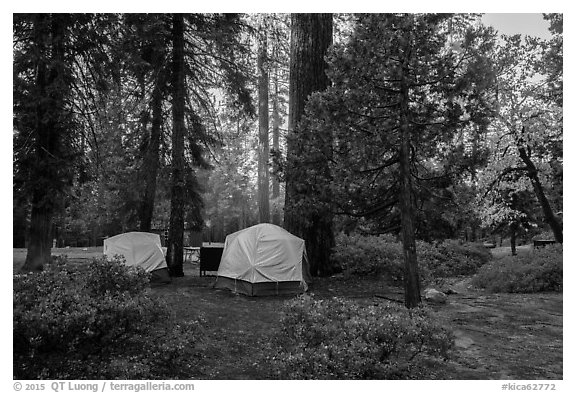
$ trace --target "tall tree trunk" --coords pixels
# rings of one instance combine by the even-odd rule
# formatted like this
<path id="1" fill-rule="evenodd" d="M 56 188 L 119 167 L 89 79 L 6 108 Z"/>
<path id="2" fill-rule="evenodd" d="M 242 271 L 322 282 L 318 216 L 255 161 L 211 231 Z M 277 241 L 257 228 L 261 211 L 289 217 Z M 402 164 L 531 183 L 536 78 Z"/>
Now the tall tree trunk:
<path id="1" fill-rule="evenodd" d="M 36 162 L 34 169 L 34 174 L 38 179 L 34 181 L 30 224 L 28 235 L 28 250 L 25 262 L 22 267 L 22 271 L 38 271 L 43 269 L 43 265 L 50 261 L 52 244 L 51 237 L 52 226 L 58 190 L 52 189 L 50 184 L 47 188 L 46 183 L 61 181 L 59 173 L 58 157 L 62 141 L 62 133 L 66 131 L 60 123 L 65 116 L 63 104 L 66 87 L 64 77 L 64 50 L 65 30 L 64 21 L 58 16 L 43 14 L 37 14 L 34 27 L 35 41 L 38 52 L 36 62 L 36 83 L 37 95 L 35 115 L 35 130 L 36 144 L 35 148 Z M 51 46 L 46 48 L 46 43 Z"/>
<path id="2" fill-rule="evenodd" d="M 542 185 L 538 176 L 538 171 L 531 159 L 529 154 L 524 147 L 519 146 L 518 149 L 520 157 L 528 169 L 527 174 L 530 179 L 539 202 L 541 206 L 546 221 L 554 233 L 555 239 L 558 243 L 563 243 L 563 230 L 562 226 L 554 213 L 546 196 Z"/>
<path id="3" fill-rule="evenodd" d="M 276 71 L 274 79 L 274 93 L 272 113 L 272 130 L 273 150 L 278 159 L 280 156 L 280 118 L 278 98 L 279 91 L 278 86 L 278 76 Z M 281 225 L 281 217 L 279 209 L 278 200 L 280 193 L 280 184 L 278 176 L 272 176 L 272 199 L 274 202 L 272 213 L 272 223 L 276 225 Z"/>
<path id="4" fill-rule="evenodd" d="M 40 191 L 34 191 L 32 201 L 32 206 L 30 224 L 28 232 L 28 245 L 26 259 L 24 264 L 20 270 L 27 272 L 30 271 L 39 271 L 43 270 L 43 266 L 50 261 L 52 243 L 50 238 L 53 216 L 53 209 L 50 203 L 46 203 L 42 200 L 45 198 Z"/>
<path id="5" fill-rule="evenodd" d="M 517 241 L 518 223 L 514 222 L 510 224 L 510 240 L 511 252 L 513 256 L 517 255 Z"/>
<path id="6" fill-rule="evenodd" d="M 334 243 L 334 238 L 332 220 L 332 213 L 328 210 L 311 214 L 302 211 L 299 206 L 306 201 L 309 185 L 305 184 L 305 179 L 299 179 L 293 167 L 297 157 L 304 153 L 295 136 L 308 131 L 299 129 L 299 124 L 308 98 L 313 92 L 325 90 L 329 84 L 329 80 L 325 72 L 327 66 L 324 60 L 327 51 L 332 42 L 332 14 L 291 14 L 290 80 L 289 95 L 289 134 L 287 148 L 286 189 L 284 227 L 289 231 L 305 240 L 312 275 L 329 275 L 334 270 L 330 263 L 330 253 Z M 324 160 L 322 168 L 317 168 L 319 172 L 329 173 L 328 160 Z M 316 146 L 319 150 L 331 149 L 332 139 L 323 142 L 330 146 Z M 330 198 L 328 193 L 324 197 L 326 204 Z M 328 183 L 324 188 L 329 191 Z M 324 180 L 328 182 L 328 176 Z"/>
<path id="7" fill-rule="evenodd" d="M 510 241 L 511 253 L 513 256 L 517 255 L 517 248 L 516 250 L 517 242 L 517 235 L 519 227 L 519 222 L 515 220 L 510 223 L 509 227 L 510 233 Z M 510 207 L 514 210 L 518 210 L 518 195 L 512 192 L 511 199 L 511 203 Z"/>
<path id="8" fill-rule="evenodd" d="M 156 79 L 155 86 L 152 95 L 152 124 L 143 164 L 145 189 L 142 201 L 140 220 L 140 230 L 146 232 L 151 232 L 157 182 L 157 176 L 159 168 L 159 155 L 161 134 L 162 114 L 162 106 L 163 98 L 160 84 L 160 80 Z"/>
<path id="9" fill-rule="evenodd" d="M 406 307 L 411 308 L 416 306 L 421 302 L 419 277 L 417 259 L 414 226 L 414 213 L 412 193 L 412 182 L 410 170 L 410 137 L 407 125 L 403 125 L 400 146 L 400 170 L 401 184 L 400 199 L 401 221 L 403 246 L 404 264 L 404 275 L 405 303 Z"/>
<path id="10" fill-rule="evenodd" d="M 169 234 L 167 256 L 167 262 L 171 276 L 178 277 L 184 276 L 183 269 L 184 214 L 185 202 L 185 176 L 184 145 L 185 123 L 184 113 L 185 107 L 184 28 L 183 14 L 173 14 L 173 29 L 172 33 L 173 43 L 172 78 L 172 109 L 173 113 L 172 150 L 171 205 Z"/>
<path id="11" fill-rule="evenodd" d="M 401 189 L 399 197 L 400 201 L 402 241 L 403 241 L 404 273 L 405 305 L 408 309 L 415 307 L 421 303 L 419 274 L 418 269 L 414 225 L 414 203 L 413 196 L 412 177 L 410 169 L 411 143 L 410 121 L 409 114 L 409 88 L 407 79 L 409 70 L 408 65 L 409 63 L 411 42 L 408 42 L 402 69 L 400 92 L 400 128 L 399 169 Z"/>
<path id="12" fill-rule="evenodd" d="M 259 45 L 258 58 L 257 64 L 259 73 L 258 81 L 259 123 L 258 164 L 258 197 L 259 219 L 259 223 L 266 223 L 270 222 L 269 189 L 269 172 L 268 168 L 269 150 L 269 112 L 268 108 L 269 100 L 269 88 L 268 90 L 269 78 L 267 52 L 267 34 L 264 30 L 261 34 Z"/>
<path id="13" fill-rule="evenodd" d="M 148 204 L 149 204 L 148 187 L 148 183 L 149 179 L 148 174 L 148 164 L 150 143 L 150 136 L 148 133 L 148 125 L 150 121 L 150 112 L 148 109 L 148 105 L 145 105 L 140 114 L 140 128 L 139 132 L 143 139 L 144 149 L 143 161 L 140 170 L 140 175 L 144 184 L 144 188 L 142 198 L 138 212 L 140 225 L 140 231 L 149 232 L 151 225 L 147 217 L 149 213 Z M 137 96 L 138 100 L 142 102 L 145 102 L 147 98 L 146 91 L 147 91 L 146 86 L 147 85 L 146 72 L 142 69 L 138 69 L 135 76 L 139 87 L 139 92 Z M 144 51 L 142 50 L 141 56 L 143 56 Z"/>

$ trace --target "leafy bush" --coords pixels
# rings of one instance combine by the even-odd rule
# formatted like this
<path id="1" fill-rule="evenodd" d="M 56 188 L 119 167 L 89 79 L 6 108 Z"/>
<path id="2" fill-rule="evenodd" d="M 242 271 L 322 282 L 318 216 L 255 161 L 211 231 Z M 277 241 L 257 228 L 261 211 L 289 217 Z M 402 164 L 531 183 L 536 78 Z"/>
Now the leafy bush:
<path id="1" fill-rule="evenodd" d="M 336 239 L 336 246 L 333 253 L 333 260 L 343 268 L 346 275 L 371 276 L 385 275 L 393 282 L 399 284 L 403 281 L 403 255 L 402 244 L 390 235 L 370 236 L 339 234 Z M 448 240 L 436 245 L 420 241 L 417 242 L 417 254 L 421 280 L 426 282 L 435 278 L 440 278 L 474 274 L 480 267 L 492 259 L 490 251 L 481 244 L 475 243 L 461 243 Z"/>
<path id="2" fill-rule="evenodd" d="M 346 275 L 367 276 L 385 275 L 395 281 L 401 283 L 403 278 L 403 261 L 402 244 L 389 235 L 369 236 L 364 236 L 355 234 L 351 235 L 339 234 L 336 239 L 336 246 L 332 254 L 336 263 L 342 267 Z"/>
<path id="3" fill-rule="evenodd" d="M 533 253 L 514 256 L 508 256 L 484 265 L 473 279 L 472 284 L 480 288 L 484 288 L 491 292 L 524 293 L 529 293 L 545 291 L 562 291 L 563 268 L 562 245 L 551 245 L 542 249 L 534 250 Z"/>
<path id="4" fill-rule="evenodd" d="M 64 257 L 47 266 L 41 273 L 15 275 L 13 297 L 14 379 L 101 379 L 167 378 L 177 375 L 181 375 L 195 355 L 193 351 L 195 331 L 200 328 L 198 323 L 173 327 L 170 322 L 171 316 L 165 303 L 150 296 L 147 289 L 149 281 L 148 275 L 142 269 L 127 267 L 118 260 L 101 259 L 92 261 L 86 270 L 81 271 L 70 268 Z M 182 369 L 174 368 L 177 363 L 182 363 Z"/>
<path id="5" fill-rule="evenodd" d="M 428 377 L 424 373 L 434 369 L 429 363 L 447 359 L 449 352 L 453 345 L 453 337 L 451 333 L 434 322 L 424 308 L 409 310 L 396 304 L 361 306 L 353 301 L 336 298 L 325 300 L 317 300 L 310 296 L 305 295 L 287 302 L 280 325 L 282 330 L 271 344 L 276 351 L 269 359 L 279 378 L 286 379 L 404 379 Z M 428 367 L 421 367 L 424 361 L 428 362 Z"/>
<path id="6" fill-rule="evenodd" d="M 492 260 L 492 256 L 489 250 L 481 244 L 477 243 L 461 243 L 451 240 L 447 240 L 442 243 L 435 245 L 423 242 L 417 242 L 417 248 L 419 263 L 435 278 L 439 278 L 452 277 L 475 274 L 481 266 Z"/>
<path id="7" fill-rule="evenodd" d="M 108 293 L 120 293 L 125 292 L 131 295 L 136 295 L 142 292 L 148 287 L 150 276 L 144 270 L 133 267 L 126 267 L 124 257 L 118 256 L 110 260 L 104 258 L 90 263 L 85 280 L 87 291 L 96 296 Z"/>

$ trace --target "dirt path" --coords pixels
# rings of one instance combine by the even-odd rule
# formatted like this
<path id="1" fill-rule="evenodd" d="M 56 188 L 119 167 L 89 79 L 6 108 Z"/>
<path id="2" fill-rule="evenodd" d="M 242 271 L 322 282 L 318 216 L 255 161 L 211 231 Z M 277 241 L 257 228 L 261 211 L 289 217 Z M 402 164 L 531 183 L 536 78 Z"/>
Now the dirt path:
<path id="1" fill-rule="evenodd" d="M 562 325 L 562 294 L 478 294 L 469 293 L 450 296 L 450 303 L 437 309 L 438 316 L 454 330 L 457 355 L 453 362 L 459 378 L 474 379 L 562 379 L 563 352 Z"/>
<path id="2" fill-rule="evenodd" d="M 528 379 L 557 380 L 563 378 L 563 293 L 511 294 L 492 294 L 472 288 L 469 283 L 470 278 L 451 280 L 450 285 L 458 294 L 449 295 L 447 305 L 429 305 L 442 323 L 453 331 L 455 336 L 455 349 L 453 359 L 447 363 L 443 374 L 446 379 Z M 350 297 L 366 301 L 383 301 L 394 300 L 402 303 L 403 295 L 401 290 L 377 280 L 361 280 L 347 283 L 332 279 L 319 283 L 316 288 L 317 292 L 323 296 L 332 295 Z"/>

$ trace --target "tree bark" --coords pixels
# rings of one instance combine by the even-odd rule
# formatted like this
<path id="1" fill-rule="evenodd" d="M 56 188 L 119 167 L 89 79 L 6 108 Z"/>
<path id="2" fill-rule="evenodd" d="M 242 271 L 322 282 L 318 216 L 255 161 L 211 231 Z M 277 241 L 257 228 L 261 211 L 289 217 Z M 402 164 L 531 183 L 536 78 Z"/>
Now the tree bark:
<path id="1" fill-rule="evenodd" d="M 159 80 L 157 78 L 152 95 L 152 124 L 147 147 L 145 153 L 143 166 L 144 170 L 144 178 L 145 188 L 142 203 L 140 221 L 140 230 L 146 232 L 151 232 L 157 182 L 157 176 L 159 168 L 159 155 L 161 134 L 162 114 L 162 104 L 163 100 L 162 91 Z"/>
<path id="2" fill-rule="evenodd" d="M 332 213 L 328 210 L 311 214 L 302 211 L 302 205 L 309 198 L 308 191 L 309 187 L 293 168 L 296 158 L 305 154 L 295 137 L 299 133 L 303 133 L 308 131 L 299 129 L 299 124 L 304 112 L 305 105 L 309 97 L 313 92 L 325 90 L 329 84 L 329 80 L 325 72 L 327 66 L 324 60 L 327 51 L 332 42 L 332 14 L 291 14 L 291 24 L 290 75 L 289 100 L 289 135 L 287 144 L 286 191 L 285 206 L 284 227 L 289 231 L 305 240 L 312 275 L 329 275 L 334 271 L 330 263 L 330 253 L 334 243 Z M 319 172 L 329 173 L 328 160 L 321 163 L 324 167 L 318 168 Z M 326 142 L 329 146 L 318 146 L 319 149 L 331 148 L 331 140 Z M 327 194 L 323 199 L 329 199 L 329 187 L 326 183 Z M 324 181 L 329 181 L 327 176 Z"/>
<path id="3" fill-rule="evenodd" d="M 146 148 L 143 165 L 145 189 L 143 194 L 140 218 L 140 230 L 146 232 L 150 232 L 152 228 L 152 224 L 156 193 L 158 172 L 160 167 L 160 153 L 161 131 L 163 120 L 163 113 L 162 109 L 164 98 L 164 91 L 166 87 L 166 71 L 163 65 L 165 54 L 165 49 L 162 35 L 156 39 L 150 59 L 154 86 L 151 97 L 152 121 L 148 144 Z"/>
<path id="4" fill-rule="evenodd" d="M 562 226 L 556 217 L 544 192 L 544 189 L 538 176 L 538 171 L 531 159 L 530 156 L 524 147 L 519 146 L 518 149 L 520 157 L 528 169 L 527 174 L 532 184 L 538 200 L 541 206 L 546 221 L 549 225 L 555 236 L 555 240 L 559 243 L 563 244 L 563 230 Z"/>
<path id="5" fill-rule="evenodd" d="M 402 68 L 400 92 L 400 124 L 399 171 L 401 188 L 400 193 L 401 228 L 403 244 L 405 304 L 406 308 L 412 308 L 417 306 L 421 303 L 420 286 L 416 249 L 414 225 L 414 203 L 413 196 L 412 177 L 410 169 L 411 157 L 411 139 L 409 109 L 409 95 L 408 74 L 409 70 L 408 66 L 410 57 L 411 38 L 408 38 L 408 42 L 406 46 Z"/>
<path id="6" fill-rule="evenodd" d="M 509 224 L 510 236 L 510 241 L 511 253 L 513 256 L 517 255 L 517 235 L 519 227 L 519 223 L 516 218 Z M 519 209 L 518 202 L 518 197 L 516 193 L 512 193 L 511 198 L 511 207 L 514 211 Z"/>
<path id="7" fill-rule="evenodd" d="M 518 255 L 517 254 L 517 239 L 518 223 L 514 222 L 510 224 L 510 238 L 511 254 L 514 256 Z"/>
<path id="8" fill-rule="evenodd" d="M 52 244 L 50 237 L 53 215 L 53 208 L 49 204 L 37 202 L 45 197 L 39 192 L 35 191 L 32 200 L 32 206 L 30 223 L 30 227 L 28 233 L 28 245 L 26 259 L 24 264 L 21 269 L 23 272 L 35 271 L 39 271 L 43 270 L 43 266 L 50 261 Z"/>
<path id="9" fill-rule="evenodd" d="M 185 196 L 185 163 L 184 159 L 185 109 L 184 28 L 183 14 L 173 14 L 173 29 L 172 33 L 173 45 L 172 74 L 172 109 L 173 113 L 172 148 L 171 206 L 169 234 L 167 256 L 167 262 L 171 277 L 184 277 L 183 266 L 184 218 Z"/>
<path id="10" fill-rule="evenodd" d="M 415 307 L 421 303 L 420 287 L 416 249 L 414 229 L 414 220 L 412 190 L 412 181 L 410 171 L 410 138 L 408 133 L 402 132 L 402 138 L 400 142 L 400 168 L 401 186 L 400 199 L 401 221 L 403 245 L 404 267 L 405 304 L 407 308 Z"/>
<path id="11" fill-rule="evenodd" d="M 273 100 L 272 119 L 272 130 L 273 150 L 278 158 L 280 155 L 280 143 L 279 145 L 280 137 L 280 117 L 278 99 L 278 76 L 276 75 L 274 79 L 275 92 Z M 280 195 L 280 183 L 277 176 L 272 176 L 272 199 L 274 202 L 272 213 L 272 223 L 276 225 L 281 225 L 281 217 L 278 205 L 278 199 Z"/>
<path id="12" fill-rule="evenodd" d="M 269 78 L 267 54 L 267 41 L 266 32 L 262 32 L 260 38 L 257 63 L 259 74 L 258 80 L 259 124 L 258 163 L 258 197 L 259 219 L 259 223 L 266 223 L 270 222 L 269 189 L 269 174 L 268 165 L 269 153 L 269 112 L 268 108 L 269 100 L 269 91 L 268 86 L 269 82 Z"/>
<path id="13" fill-rule="evenodd" d="M 31 217 L 28 233 L 28 251 L 22 271 L 39 271 L 43 269 L 43 265 L 50 261 L 52 244 L 51 236 L 54 213 L 59 190 L 54 189 L 51 183 L 61 181 L 58 162 L 60 154 L 63 133 L 66 132 L 61 123 L 65 116 L 63 107 L 66 84 L 64 73 L 65 51 L 64 47 L 65 33 L 64 21 L 57 16 L 44 14 L 37 14 L 34 26 L 35 42 L 38 52 L 36 60 L 36 81 L 37 97 L 35 113 L 35 132 L 36 143 L 35 150 L 36 162 L 33 175 L 37 177 L 33 182 Z M 46 41 L 50 47 L 46 47 Z"/>

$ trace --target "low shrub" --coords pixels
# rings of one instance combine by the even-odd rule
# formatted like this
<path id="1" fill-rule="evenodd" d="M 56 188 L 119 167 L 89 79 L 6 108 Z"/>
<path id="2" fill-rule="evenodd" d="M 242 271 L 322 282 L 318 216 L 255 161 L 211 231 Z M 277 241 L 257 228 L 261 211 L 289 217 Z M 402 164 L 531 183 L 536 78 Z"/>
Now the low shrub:
<path id="1" fill-rule="evenodd" d="M 339 234 L 336 238 L 336 246 L 332 253 L 335 263 L 343 268 L 344 273 L 348 276 L 352 275 L 359 276 L 375 276 L 384 275 L 390 278 L 392 282 L 401 283 L 403 278 L 403 259 L 402 244 L 390 235 L 368 236 L 364 236 L 356 234 L 351 235 Z"/>
<path id="2" fill-rule="evenodd" d="M 453 344 L 453 334 L 436 323 L 424 308 L 410 310 L 396 304 L 362 306 L 353 301 L 336 298 L 325 300 L 316 300 L 311 296 L 305 295 L 287 302 L 280 324 L 282 331 L 272 342 L 275 353 L 268 359 L 276 371 L 278 377 L 284 379 L 406 379 L 431 377 L 428 373 L 435 369 L 429 364 L 447 359 Z M 424 361 L 428 362 L 426 367 L 421 367 Z"/>
<path id="3" fill-rule="evenodd" d="M 106 258 L 94 260 L 89 264 L 84 281 L 86 286 L 86 290 L 91 294 L 98 296 L 108 293 L 127 293 L 131 295 L 136 295 L 144 291 L 149 285 L 150 275 L 141 268 L 131 267 L 127 267 L 123 256 L 117 256 L 111 259 Z"/>
<path id="4" fill-rule="evenodd" d="M 338 265 L 342 266 L 346 275 L 363 276 L 386 276 L 394 283 L 399 284 L 403 283 L 403 264 L 404 266 L 402 243 L 390 235 L 370 236 L 339 234 L 336 239 L 336 246 L 333 251 L 333 259 Z M 417 241 L 417 255 L 421 280 L 425 283 L 434 279 L 474 274 L 483 265 L 492 259 L 490 251 L 480 243 L 460 243 L 456 241 L 447 240 L 436 245 L 421 241 Z"/>
<path id="5" fill-rule="evenodd" d="M 462 243 L 452 240 L 447 240 L 436 245 L 423 242 L 417 242 L 417 249 L 420 265 L 424 267 L 433 278 L 441 278 L 462 276 L 475 274 L 481 266 L 492 260 L 492 256 L 489 250 L 481 244 L 477 243 Z"/>
<path id="6" fill-rule="evenodd" d="M 103 379 L 168 378 L 181 375 L 186 366 L 197 355 L 193 352 L 195 331 L 200 327 L 199 322 L 188 325 L 172 326 L 171 315 L 166 304 L 150 295 L 148 290 L 149 276 L 142 269 L 127 267 L 118 260 L 97 259 L 91 262 L 87 269 L 77 270 L 69 267 L 64 257 L 37 273 L 14 275 L 13 298 L 14 379 Z M 182 363 L 182 369 L 176 369 L 173 364 Z"/>
<path id="7" fill-rule="evenodd" d="M 518 293 L 530 293 L 546 291 L 562 291 L 563 270 L 562 245 L 551 245 L 542 249 L 538 249 L 528 254 L 513 256 L 507 256 L 489 263 L 480 268 L 477 275 L 473 277 L 472 284 L 479 288 L 483 288 L 491 292 Z"/>

